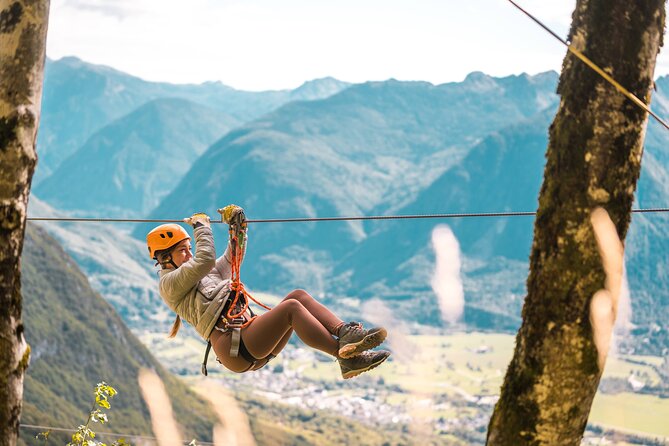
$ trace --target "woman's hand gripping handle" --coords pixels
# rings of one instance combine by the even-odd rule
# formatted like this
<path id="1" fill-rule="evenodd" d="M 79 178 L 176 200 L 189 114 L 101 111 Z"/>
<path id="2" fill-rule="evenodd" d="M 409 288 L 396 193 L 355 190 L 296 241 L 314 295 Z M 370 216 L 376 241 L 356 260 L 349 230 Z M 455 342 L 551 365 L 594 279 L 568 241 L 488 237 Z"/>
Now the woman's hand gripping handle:
<path id="1" fill-rule="evenodd" d="M 210 227 L 210 218 L 207 214 L 203 213 L 195 213 L 190 217 L 184 218 L 184 222 L 190 225 L 194 228 L 200 227 L 201 226 Z"/>

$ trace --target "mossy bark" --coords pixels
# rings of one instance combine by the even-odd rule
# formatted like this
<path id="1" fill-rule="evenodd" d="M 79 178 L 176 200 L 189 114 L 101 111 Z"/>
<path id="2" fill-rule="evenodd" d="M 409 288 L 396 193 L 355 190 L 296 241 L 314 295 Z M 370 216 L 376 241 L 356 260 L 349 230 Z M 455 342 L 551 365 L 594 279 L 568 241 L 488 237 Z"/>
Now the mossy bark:
<path id="1" fill-rule="evenodd" d="M 589 319 L 589 303 L 594 293 L 604 287 L 605 277 L 589 218 L 593 208 L 600 206 L 607 210 L 623 241 L 631 219 L 631 210 L 640 169 L 647 115 L 569 52 L 564 60 L 558 91 L 561 97 L 560 107 L 551 126 L 546 166 L 534 231 L 526 298 L 522 313 L 523 322 L 516 339 L 514 356 L 508 368 L 499 400 L 490 422 L 487 441 L 488 445 L 580 445 L 601 375 Z M 570 33 L 571 43 L 646 103 L 650 101 L 656 57 L 662 44 L 665 16 L 663 0 L 578 0 Z"/>
<path id="2" fill-rule="evenodd" d="M 40 107 L 44 69 L 46 36 L 49 4 L 49 0 L 0 0 L 0 214 L 2 219 L 0 223 L 0 446 L 17 444 L 23 390 L 23 376 L 28 364 L 30 351 L 24 339 L 21 318 L 20 266 L 19 259 L 22 251 L 31 181 L 37 160 L 35 146 Z"/>

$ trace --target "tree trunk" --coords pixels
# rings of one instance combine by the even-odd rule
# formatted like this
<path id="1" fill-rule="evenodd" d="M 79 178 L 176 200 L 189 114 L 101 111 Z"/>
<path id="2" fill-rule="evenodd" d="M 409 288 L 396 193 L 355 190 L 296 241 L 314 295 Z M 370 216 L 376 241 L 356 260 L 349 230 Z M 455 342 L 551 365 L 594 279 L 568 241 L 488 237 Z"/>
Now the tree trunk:
<path id="1" fill-rule="evenodd" d="M 647 115 L 569 52 L 564 61 L 558 91 L 561 96 L 560 107 L 551 127 L 546 166 L 534 231 L 526 298 L 522 313 L 522 324 L 517 336 L 514 356 L 507 371 L 500 397 L 490 421 L 487 443 L 493 445 L 580 445 L 601 375 L 589 317 L 589 303 L 596 291 L 604 288 L 605 276 L 590 222 L 590 213 L 598 205 L 607 210 L 623 241 L 631 219 L 631 208 L 639 175 Z M 649 103 L 656 57 L 662 42 L 665 16 L 663 0 L 578 0 L 570 33 L 571 43 L 640 98 Z"/>
<path id="2" fill-rule="evenodd" d="M 42 89 L 49 0 L 0 0 L 0 213 L 2 219 L 0 225 L 0 446 L 17 444 L 23 389 L 23 375 L 28 363 L 30 350 L 24 339 L 21 318 L 21 303 L 19 259 L 22 251 L 30 186 L 37 158 L 35 148 Z"/>

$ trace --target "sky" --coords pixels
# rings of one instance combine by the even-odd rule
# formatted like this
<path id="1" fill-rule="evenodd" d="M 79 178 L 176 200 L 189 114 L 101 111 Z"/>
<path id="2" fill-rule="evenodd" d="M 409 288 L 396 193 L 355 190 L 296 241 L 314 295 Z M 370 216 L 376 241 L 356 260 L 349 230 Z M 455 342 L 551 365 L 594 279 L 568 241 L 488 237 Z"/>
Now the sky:
<path id="1" fill-rule="evenodd" d="M 187 0 L 52 0 L 47 45 L 47 56 L 54 59 L 73 55 L 91 63 L 107 65 L 147 80 L 180 83 L 219 81 L 234 88 L 253 91 L 295 88 L 309 80 L 330 76 L 352 83 L 389 79 L 426 81 L 436 84 L 462 80 L 471 71 L 481 71 L 494 76 L 560 70 L 566 48 L 505 0 Z M 567 36 L 576 0 L 516 0 L 563 37 Z M 660 53 L 655 75 L 669 74 L 669 54 Z"/>

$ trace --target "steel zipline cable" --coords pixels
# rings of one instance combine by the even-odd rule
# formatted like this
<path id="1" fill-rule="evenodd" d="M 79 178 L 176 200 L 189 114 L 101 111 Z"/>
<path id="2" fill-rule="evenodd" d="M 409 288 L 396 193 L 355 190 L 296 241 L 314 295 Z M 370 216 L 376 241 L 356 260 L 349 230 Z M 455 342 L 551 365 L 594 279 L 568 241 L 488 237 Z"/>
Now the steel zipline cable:
<path id="1" fill-rule="evenodd" d="M 357 216 L 341 217 L 313 217 L 295 218 L 251 219 L 247 220 L 248 224 L 255 223 L 285 223 L 308 222 L 341 221 L 386 220 L 434 219 L 465 218 L 519 217 L 526 216 L 535 216 L 537 212 L 529 211 L 512 211 L 508 212 L 466 213 L 448 213 L 426 214 L 400 215 Z M 137 219 L 103 218 L 63 217 L 28 217 L 27 221 L 60 222 L 91 222 L 114 223 L 183 223 L 183 219 Z M 665 213 L 669 212 L 669 208 L 643 208 L 639 209 L 632 209 L 631 213 Z M 225 222 L 212 220 L 212 224 Z"/>
<path id="2" fill-rule="evenodd" d="M 643 110 L 652 116 L 656 121 L 669 130 L 669 126 L 666 122 L 650 109 L 648 105 L 624 87 L 611 76 L 586 56 L 579 50 L 575 48 L 573 44 L 562 38 L 556 33 L 534 16 L 512 0 L 508 0 L 511 4 L 527 16 L 561 43 L 575 56 L 617 89 L 621 93 Z"/>

